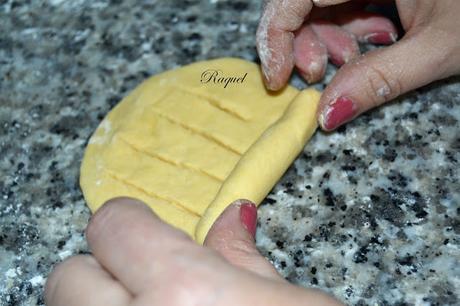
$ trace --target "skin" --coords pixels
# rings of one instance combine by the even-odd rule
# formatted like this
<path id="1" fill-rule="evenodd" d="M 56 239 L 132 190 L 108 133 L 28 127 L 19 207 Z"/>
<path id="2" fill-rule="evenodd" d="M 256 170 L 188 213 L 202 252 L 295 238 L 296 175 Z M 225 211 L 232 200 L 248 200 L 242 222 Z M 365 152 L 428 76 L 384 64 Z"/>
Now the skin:
<path id="1" fill-rule="evenodd" d="M 45 299 L 47 306 L 98 305 L 108 305 L 121 306 L 127 305 L 146 306 L 164 305 L 173 306 L 232 306 L 331 305 L 341 305 L 337 300 L 317 290 L 301 288 L 290 284 L 281 277 L 272 266 L 256 249 L 253 235 L 241 221 L 240 215 L 241 201 L 236 202 L 227 208 L 213 226 L 206 239 L 204 246 L 197 245 L 187 235 L 163 222 L 142 202 L 128 198 L 118 198 L 108 202 L 91 218 L 86 232 L 88 243 L 92 251 L 92 255 L 79 255 L 66 260 L 55 267 L 46 282 Z M 255 212 L 256 208 L 251 204 Z"/>
<path id="2" fill-rule="evenodd" d="M 267 88 L 277 91 L 286 84 L 294 67 L 298 69 L 301 75 L 309 82 L 316 82 L 323 77 L 327 60 L 326 54 L 333 63 L 341 67 L 323 93 L 317 115 L 319 123 L 324 130 L 332 130 L 366 111 L 393 99 L 402 94 L 431 82 L 460 73 L 460 36 L 457 32 L 460 27 L 460 19 L 458 15 L 460 8 L 460 1 L 453 0 L 433 1 L 429 0 L 371 1 L 315 0 L 288 0 L 282 1 L 270 0 L 265 5 L 257 33 L 257 45 Z M 367 13 L 363 9 L 370 2 L 380 4 L 395 3 L 405 33 L 400 40 L 396 42 L 397 34 L 395 27 L 389 20 L 379 15 Z M 342 97 L 347 97 L 352 107 L 341 107 L 338 111 L 344 113 L 335 124 L 331 124 L 329 116 L 334 104 Z M 357 41 L 378 43 L 391 45 L 360 55 L 357 46 Z"/>

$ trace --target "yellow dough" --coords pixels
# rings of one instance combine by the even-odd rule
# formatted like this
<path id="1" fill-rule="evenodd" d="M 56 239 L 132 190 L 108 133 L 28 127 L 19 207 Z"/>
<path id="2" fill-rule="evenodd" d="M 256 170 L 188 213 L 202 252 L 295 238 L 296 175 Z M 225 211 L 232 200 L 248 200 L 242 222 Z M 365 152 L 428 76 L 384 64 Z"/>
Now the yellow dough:
<path id="1" fill-rule="evenodd" d="M 105 118 L 90 139 L 81 167 L 80 183 L 87 203 L 93 212 L 109 199 L 120 196 L 134 197 L 145 202 L 165 221 L 185 231 L 201 244 L 217 216 L 234 200 L 245 198 L 259 204 L 264 198 L 300 152 L 317 127 L 315 115 L 320 93 L 312 89 L 301 91 L 289 86 L 277 94 L 266 91 L 257 65 L 240 59 L 224 58 L 200 62 L 154 76 L 144 82 L 118 104 Z"/>

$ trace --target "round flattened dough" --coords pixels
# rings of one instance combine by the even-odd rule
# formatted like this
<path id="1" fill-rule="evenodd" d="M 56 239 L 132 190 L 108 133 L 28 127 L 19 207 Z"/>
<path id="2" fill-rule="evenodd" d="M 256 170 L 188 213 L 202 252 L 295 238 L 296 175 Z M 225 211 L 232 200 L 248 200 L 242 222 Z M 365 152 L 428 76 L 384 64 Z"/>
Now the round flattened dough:
<path id="1" fill-rule="evenodd" d="M 109 199 L 121 196 L 133 197 L 144 201 L 165 221 L 185 231 L 201 243 L 214 220 L 232 200 L 224 204 L 231 197 L 247 198 L 257 203 L 262 200 L 299 152 L 316 127 L 315 113 L 319 96 L 318 92 L 311 90 L 299 95 L 299 91 L 290 86 L 275 94 L 266 91 L 258 65 L 239 59 L 225 58 L 200 62 L 154 76 L 144 82 L 118 104 L 101 123 L 90 139 L 81 167 L 80 183 L 87 203 L 93 212 Z M 257 175 L 271 168 L 266 180 Z M 259 182 L 255 185 L 250 173 L 255 172 Z M 235 81 L 225 85 L 229 77 Z M 207 83 L 209 72 L 214 75 Z"/>

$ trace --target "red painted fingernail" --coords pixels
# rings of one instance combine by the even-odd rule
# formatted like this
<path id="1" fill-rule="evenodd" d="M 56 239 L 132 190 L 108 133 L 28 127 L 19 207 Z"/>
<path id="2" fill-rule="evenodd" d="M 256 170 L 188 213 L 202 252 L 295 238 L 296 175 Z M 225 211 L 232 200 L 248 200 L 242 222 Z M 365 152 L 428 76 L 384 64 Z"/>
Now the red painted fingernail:
<path id="1" fill-rule="evenodd" d="M 257 209 L 254 203 L 246 202 L 240 205 L 240 219 L 243 225 L 246 229 L 252 236 L 253 237 L 255 237 L 257 224 Z"/>
<path id="2" fill-rule="evenodd" d="M 330 59 L 331 62 L 335 65 L 340 67 L 341 66 L 345 64 L 346 63 L 343 57 L 337 57 L 331 56 Z"/>
<path id="3" fill-rule="evenodd" d="M 397 41 L 397 36 L 395 33 L 389 32 L 375 32 L 377 33 L 372 33 L 365 36 L 364 36 L 363 40 L 370 43 L 377 44 L 391 44 Z"/>
<path id="4" fill-rule="evenodd" d="M 320 122 L 322 126 L 325 130 L 333 130 L 351 119 L 356 115 L 357 111 L 355 103 L 350 99 L 346 97 L 340 97 L 333 102 L 324 109 L 321 115 Z"/>

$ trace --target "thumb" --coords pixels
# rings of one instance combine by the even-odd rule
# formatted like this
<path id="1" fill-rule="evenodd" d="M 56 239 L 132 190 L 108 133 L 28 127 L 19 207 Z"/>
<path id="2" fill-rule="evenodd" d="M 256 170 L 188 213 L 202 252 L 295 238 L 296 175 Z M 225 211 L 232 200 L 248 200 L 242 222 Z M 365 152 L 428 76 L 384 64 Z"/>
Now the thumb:
<path id="1" fill-rule="evenodd" d="M 446 46 L 445 35 L 440 35 L 429 28 L 415 34 L 408 36 L 392 46 L 369 52 L 352 62 L 343 66 L 337 73 L 322 95 L 318 111 L 318 122 L 324 130 L 333 130 L 364 112 L 397 97 L 402 94 L 436 80 L 452 75 L 454 71 L 449 67 L 449 63 L 452 59 L 452 48 Z"/>
<path id="2" fill-rule="evenodd" d="M 257 221 L 257 209 L 254 203 L 247 200 L 237 200 L 227 207 L 213 225 L 206 237 L 204 244 L 205 246 L 215 250 L 228 261 L 232 264 L 236 266 L 268 278 L 283 280 L 277 272 L 271 264 L 260 254 L 255 245 L 255 236 Z"/>

